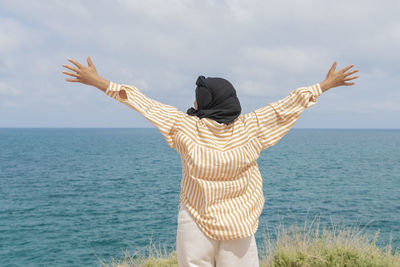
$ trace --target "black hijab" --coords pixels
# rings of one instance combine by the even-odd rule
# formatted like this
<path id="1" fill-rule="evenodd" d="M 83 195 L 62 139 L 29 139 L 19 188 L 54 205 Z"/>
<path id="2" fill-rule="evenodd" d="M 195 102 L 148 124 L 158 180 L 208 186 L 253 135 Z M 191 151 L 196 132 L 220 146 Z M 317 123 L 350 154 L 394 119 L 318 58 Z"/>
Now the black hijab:
<path id="1" fill-rule="evenodd" d="M 205 78 L 204 76 L 199 76 L 196 82 L 197 87 L 196 90 L 196 99 L 198 108 L 197 110 L 192 107 L 187 110 L 187 114 L 194 116 L 198 116 L 200 119 L 206 117 L 214 120 L 220 123 L 230 124 L 232 122 L 241 114 L 241 108 L 239 100 L 236 95 L 236 91 L 232 84 L 227 80 L 222 78 L 214 77 Z"/>

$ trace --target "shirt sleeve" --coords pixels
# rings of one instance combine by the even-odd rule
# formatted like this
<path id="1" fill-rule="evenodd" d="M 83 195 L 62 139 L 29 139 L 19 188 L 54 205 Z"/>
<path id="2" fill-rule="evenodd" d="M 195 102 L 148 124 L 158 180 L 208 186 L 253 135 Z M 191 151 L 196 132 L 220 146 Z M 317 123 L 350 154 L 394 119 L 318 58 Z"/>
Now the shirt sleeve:
<path id="1" fill-rule="evenodd" d="M 256 123 L 257 135 L 262 147 L 261 146 L 261 151 L 277 143 L 290 129 L 295 123 L 303 111 L 317 103 L 317 97 L 323 93 L 318 83 L 311 86 L 298 88 L 292 91 L 289 95 L 282 99 L 255 110 L 254 110 L 252 115 L 255 119 Z"/>
<path id="2" fill-rule="evenodd" d="M 182 120 L 185 113 L 172 106 L 164 104 L 148 97 L 138 90 L 138 88 L 132 85 L 120 84 L 110 82 L 108 87 L 105 92 L 106 95 L 122 103 L 143 115 L 147 120 L 161 132 L 167 143 L 171 148 L 176 149 L 175 136 L 181 120 Z M 125 90 L 127 99 L 123 98 L 124 94 L 120 94 L 120 92 Z"/>

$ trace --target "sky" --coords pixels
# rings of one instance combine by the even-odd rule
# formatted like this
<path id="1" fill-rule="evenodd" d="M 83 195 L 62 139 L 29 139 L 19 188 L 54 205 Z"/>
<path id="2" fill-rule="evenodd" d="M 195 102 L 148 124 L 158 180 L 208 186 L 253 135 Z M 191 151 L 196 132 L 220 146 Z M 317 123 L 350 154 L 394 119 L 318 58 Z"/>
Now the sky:
<path id="1" fill-rule="evenodd" d="M 100 76 L 116 83 L 134 85 L 148 97 L 175 107 L 184 112 L 194 104 L 196 80 L 199 75 L 225 78 L 234 85 L 244 114 L 284 98 L 294 89 L 322 82 L 333 62 L 337 61 L 337 70 L 354 63 L 359 75 L 355 85 L 332 88 L 318 97 L 316 104 L 303 112 L 293 128 L 400 128 L 400 52 L 400 17 L 395 10 L 400 10 L 400 1 L 322 1 L 318 0 L 282 1 L 248 0 L 244 1 L 174 0 L 61 1 L 57 0 L 37 1 L 0 0 L 0 127 L 100 127 L 153 128 L 150 122 L 137 112 L 109 97 L 95 87 L 65 81 L 62 64 L 70 57 L 87 66 L 86 58 L 90 56 Z"/>

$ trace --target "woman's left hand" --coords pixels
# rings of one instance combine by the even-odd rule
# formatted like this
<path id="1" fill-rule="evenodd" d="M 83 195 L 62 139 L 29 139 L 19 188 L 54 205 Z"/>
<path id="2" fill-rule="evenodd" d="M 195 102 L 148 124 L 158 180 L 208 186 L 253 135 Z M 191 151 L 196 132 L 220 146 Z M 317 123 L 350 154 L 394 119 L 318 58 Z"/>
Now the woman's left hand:
<path id="1" fill-rule="evenodd" d="M 340 86 L 350 86 L 356 84 L 353 82 L 347 82 L 350 80 L 356 79 L 360 76 L 357 75 L 353 76 L 349 76 L 351 75 L 359 71 L 357 70 L 359 69 L 348 72 L 347 71 L 355 65 L 353 64 L 352 64 L 338 71 L 336 71 L 336 67 L 337 63 L 336 60 L 331 67 L 324 81 L 320 83 L 321 90 L 324 92 L 332 88 Z"/>
<path id="2" fill-rule="evenodd" d="M 62 73 L 75 77 L 75 79 L 67 78 L 66 77 L 66 81 L 71 82 L 79 82 L 83 84 L 94 86 L 104 91 L 106 90 L 110 82 L 104 79 L 99 76 L 95 67 L 93 63 L 90 58 L 89 56 L 87 59 L 88 66 L 87 67 L 72 59 L 67 59 L 77 67 L 72 67 L 66 64 L 63 64 L 62 66 L 71 70 L 75 72 L 75 73 L 70 72 L 66 71 L 62 71 Z"/>

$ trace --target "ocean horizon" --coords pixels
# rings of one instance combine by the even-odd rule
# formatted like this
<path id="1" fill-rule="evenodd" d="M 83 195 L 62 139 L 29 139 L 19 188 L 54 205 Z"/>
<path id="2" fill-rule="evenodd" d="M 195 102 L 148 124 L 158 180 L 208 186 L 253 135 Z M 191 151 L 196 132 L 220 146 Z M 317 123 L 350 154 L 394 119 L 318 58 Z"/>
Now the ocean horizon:
<path id="1" fill-rule="evenodd" d="M 156 128 L 91 127 L 2 127 L 0 131 L 0 254 L 2 266 L 99 266 L 99 258 L 107 262 L 114 258 L 121 258 L 125 249 L 131 251 L 149 246 L 149 242 L 165 244 L 169 251 L 175 246 L 181 174 L 181 162 L 179 154 L 168 145 Z M 342 222 L 347 226 L 358 225 L 373 236 L 379 230 L 378 247 L 391 242 L 393 249 L 400 249 L 400 128 L 297 128 L 293 127 L 277 144 L 261 152 L 258 163 L 263 179 L 263 190 L 265 202 L 258 229 L 255 235 L 259 252 L 263 249 L 263 233 L 272 234 L 280 222 L 302 225 L 318 216 L 321 226 L 329 226 L 331 222 Z"/>
<path id="2" fill-rule="evenodd" d="M 154 127 L 0 127 L 0 129 L 154 129 Z M 296 128 L 294 127 L 290 129 L 293 130 L 308 130 L 312 129 L 321 130 L 400 130 L 400 128 Z"/>

